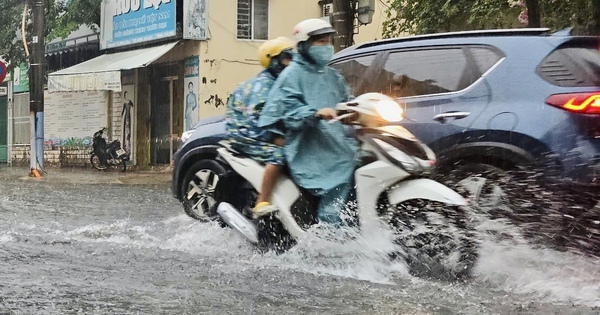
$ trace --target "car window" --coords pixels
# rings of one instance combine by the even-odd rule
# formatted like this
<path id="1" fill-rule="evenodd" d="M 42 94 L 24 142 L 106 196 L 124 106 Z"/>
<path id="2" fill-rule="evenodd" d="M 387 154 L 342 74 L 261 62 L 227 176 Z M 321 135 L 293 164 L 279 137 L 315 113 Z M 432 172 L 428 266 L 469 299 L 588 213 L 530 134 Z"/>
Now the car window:
<path id="1" fill-rule="evenodd" d="M 469 50 L 472 55 L 480 73 L 482 74 L 489 70 L 493 66 L 502 58 L 505 57 L 498 51 L 492 49 L 488 47 L 470 47 Z"/>
<path id="2" fill-rule="evenodd" d="M 364 90 L 370 90 L 370 87 L 366 86 L 369 80 L 366 80 L 367 75 L 366 74 L 370 72 L 369 70 L 375 59 L 376 55 L 372 54 L 373 55 L 366 55 L 353 58 L 348 60 L 344 60 L 331 65 L 333 67 L 340 71 L 350 86 L 353 95 L 359 95 L 365 92 Z"/>
<path id="3" fill-rule="evenodd" d="M 584 42 L 580 43 L 569 43 L 555 50 L 546 57 L 540 64 L 537 69 L 538 74 L 546 81 L 555 85 L 566 87 L 587 86 L 591 87 L 600 85 L 600 52 L 596 43 L 592 42 Z"/>
<path id="4" fill-rule="evenodd" d="M 387 78 L 387 91 L 383 92 L 398 97 L 403 97 L 450 92 L 459 90 L 463 88 L 461 81 L 467 67 L 467 57 L 463 49 L 458 48 L 441 48 L 421 50 L 411 50 L 391 53 L 384 67 L 383 75 Z M 469 81 L 473 81 L 472 77 Z"/>

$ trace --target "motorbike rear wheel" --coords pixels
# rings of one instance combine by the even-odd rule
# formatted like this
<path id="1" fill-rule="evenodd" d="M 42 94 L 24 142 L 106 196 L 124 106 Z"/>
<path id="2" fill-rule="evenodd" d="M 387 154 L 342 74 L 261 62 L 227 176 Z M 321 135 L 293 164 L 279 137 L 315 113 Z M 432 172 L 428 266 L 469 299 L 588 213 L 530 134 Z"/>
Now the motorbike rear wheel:
<path id="1" fill-rule="evenodd" d="M 271 251 L 280 254 L 288 250 L 296 244 L 296 242 L 276 216 L 272 214 L 256 219 L 252 219 L 252 210 L 256 203 L 258 193 L 247 180 L 231 170 L 221 175 L 214 195 L 216 205 L 225 202 L 229 203 L 248 219 L 253 221 L 256 225 L 258 241 L 257 248 L 260 252 L 267 252 Z M 227 225 L 223 221 L 223 227 Z"/>
<path id="2" fill-rule="evenodd" d="M 104 170 L 109 166 L 105 165 L 101 165 L 100 160 L 100 158 L 94 153 L 92 153 L 90 157 L 90 163 L 95 169 L 100 170 Z"/>
<path id="3" fill-rule="evenodd" d="M 396 243 L 402 247 L 403 252 L 394 254 L 402 257 L 410 268 L 411 274 L 420 277 L 428 277 L 443 280 L 453 281 L 469 277 L 478 257 L 478 249 L 479 245 L 474 236 L 474 230 L 470 227 L 466 212 L 462 208 L 428 200 L 414 199 L 402 203 L 394 207 L 390 207 L 384 214 L 386 221 L 395 229 L 397 236 Z"/>

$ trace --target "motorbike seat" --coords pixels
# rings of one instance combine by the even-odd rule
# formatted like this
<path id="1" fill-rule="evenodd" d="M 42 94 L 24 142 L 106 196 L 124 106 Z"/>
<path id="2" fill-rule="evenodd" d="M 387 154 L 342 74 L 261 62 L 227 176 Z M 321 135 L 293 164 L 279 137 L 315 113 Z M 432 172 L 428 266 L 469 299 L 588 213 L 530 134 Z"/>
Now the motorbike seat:
<path id="1" fill-rule="evenodd" d="M 233 155 L 243 155 L 242 153 L 238 151 L 233 148 L 230 141 L 226 140 L 222 140 L 218 142 L 218 144 L 225 148 L 229 151 L 233 153 L 235 154 Z"/>

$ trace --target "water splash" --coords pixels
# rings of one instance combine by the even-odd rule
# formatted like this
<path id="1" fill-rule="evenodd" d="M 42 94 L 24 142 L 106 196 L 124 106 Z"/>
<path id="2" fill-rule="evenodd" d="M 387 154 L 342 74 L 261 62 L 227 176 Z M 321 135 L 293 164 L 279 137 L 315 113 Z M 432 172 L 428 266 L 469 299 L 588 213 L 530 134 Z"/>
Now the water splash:
<path id="1" fill-rule="evenodd" d="M 353 228 L 335 228 L 325 225 L 316 225 L 311 228 L 298 240 L 298 244 L 288 251 L 282 254 L 268 253 L 261 256 L 255 256 L 253 260 L 258 264 L 283 268 L 287 268 L 318 275 L 334 275 L 378 283 L 393 284 L 396 277 L 405 277 L 409 274 L 403 261 L 390 259 L 389 253 L 395 250 L 399 250 L 396 245 L 391 242 L 391 232 L 383 230 L 378 233 L 363 233 Z"/>
<path id="2" fill-rule="evenodd" d="M 531 245 L 521 233 L 519 229 L 504 220 L 489 220 L 477 227 L 483 237 L 480 259 L 475 269 L 476 281 L 485 282 L 508 292 L 522 294 L 529 294 L 537 297 L 544 301 L 600 307 L 600 266 L 597 260 L 590 257 L 581 256 L 570 252 L 561 252 L 542 246 Z"/>

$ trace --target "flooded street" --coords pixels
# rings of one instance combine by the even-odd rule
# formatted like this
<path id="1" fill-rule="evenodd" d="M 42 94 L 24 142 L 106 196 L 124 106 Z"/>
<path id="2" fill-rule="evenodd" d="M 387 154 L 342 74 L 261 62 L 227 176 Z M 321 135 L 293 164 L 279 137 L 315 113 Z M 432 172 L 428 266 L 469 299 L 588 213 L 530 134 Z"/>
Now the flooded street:
<path id="1" fill-rule="evenodd" d="M 52 176 L 53 169 L 43 180 L 30 179 L 3 168 L 0 177 L 0 314 L 600 314 L 600 264 L 596 259 L 530 245 L 520 237 L 517 229 L 499 220 L 482 223 L 479 227 L 482 241 L 481 258 L 475 269 L 476 276 L 465 283 L 449 283 L 411 277 L 401 261 L 390 262 L 384 250 L 388 244 L 384 238 L 365 239 L 359 236 L 344 244 L 325 241 L 311 233 L 289 252 L 281 255 L 256 253 L 239 235 L 214 223 L 201 223 L 186 216 L 181 206 L 170 194 L 168 176 L 161 175 L 163 180 L 148 181 L 135 174 L 104 173 L 82 169 L 63 176 Z M 509 234 L 512 238 L 498 238 L 491 231 Z"/>

